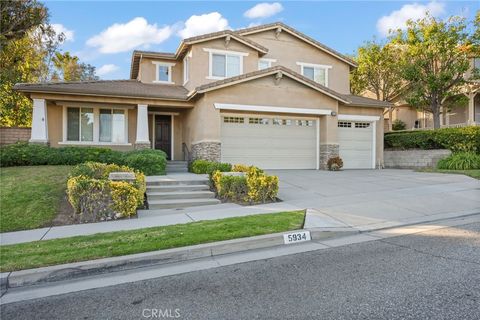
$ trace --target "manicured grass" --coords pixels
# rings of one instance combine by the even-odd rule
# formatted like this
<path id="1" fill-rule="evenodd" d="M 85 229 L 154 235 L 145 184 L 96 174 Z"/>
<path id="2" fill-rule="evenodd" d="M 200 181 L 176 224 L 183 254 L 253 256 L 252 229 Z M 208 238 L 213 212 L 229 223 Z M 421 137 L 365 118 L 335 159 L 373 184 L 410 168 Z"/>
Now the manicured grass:
<path id="1" fill-rule="evenodd" d="M 106 233 L 92 235 L 32 242 L 21 244 L 0 246 L 0 272 L 34 268 L 38 267 L 131 254 L 212 242 L 293 230 L 303 228 L 305 211 L 280 212 L 279 213 L 256 215 L 208 221 L 202 221 L 185 224 Z"/>
<path id="2" fill-rule="evenodd" d="M 48 225 L 55 216 L 66 190 L 67 175 L 70 170 L 71 166 L 34 166 L 30 167 L 9 167 L 0 169 L 0 232 L 4 232 L 38 228 Z"/>
<path id="3" fill-rule="evenodd" d="M 429 168 L 431 169 L 423 169 L 418 171 L 425 172 L 434 172 L 438 173 L 457 174 L 463 174 L 471 177 L 480 180 L 480 171 L 479 169 L 471 170 L 449 170 L 437 169 L 433 169 Z"/>

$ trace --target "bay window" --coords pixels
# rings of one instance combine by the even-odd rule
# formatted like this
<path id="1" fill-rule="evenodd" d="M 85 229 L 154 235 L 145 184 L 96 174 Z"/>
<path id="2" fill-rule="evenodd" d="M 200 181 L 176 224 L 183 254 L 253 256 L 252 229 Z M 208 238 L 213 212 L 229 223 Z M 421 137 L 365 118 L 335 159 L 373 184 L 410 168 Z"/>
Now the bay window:
<path id="1" fill-rule="evenodd" d="M 301 74 L 307 78 L 316 82 L 324 86 L 328 87 L 328 70 L 331 69 L 331 66 L 313 64 L 298 62 L 297 63 L 301 68 Z"/>
<path id="2" fill-rule="evenodd" d="M 86 144 L 126 144 L 128 141 L 128 127 L 127 129 L 128 122 L 127 117 L 128 109 L 104 108 L 64 107 L 64 136 L 62 144 L 73 144 L 77 143 Z"/>
<path id="3" fill-rule="evenodd" d="M 206 77 L 209 79 L 222 79 L 228 77 L 232 77 L 237 76 L 243 73 L 243 57 L 248 55 L 248 53 L 237 52 L 220 50 L 212 49 L 205 49 L 203 50 L 209 52 L 209 75 Z"/>

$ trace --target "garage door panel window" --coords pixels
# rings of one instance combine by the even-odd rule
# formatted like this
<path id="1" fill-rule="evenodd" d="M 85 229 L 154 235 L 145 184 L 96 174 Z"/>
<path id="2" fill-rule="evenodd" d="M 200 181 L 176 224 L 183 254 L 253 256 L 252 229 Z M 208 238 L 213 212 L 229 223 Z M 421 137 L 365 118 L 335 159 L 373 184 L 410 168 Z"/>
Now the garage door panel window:
<path id="1" fill-rule="evenodd" d="M 244 122 L 244 118 L 242 117 L 224 117 L 224 123 L 234 123 L 243 124 Z"/>
<path id="2" fill-rule="evenodd" d="M 338 123 L 338 127 L 345 128 L 350 128 L 352 127 L 352 123 L 350 122 L 339 121 Z"/>
<path id="3" fill-rule="evenodd" d="M 290 126 L 292 124 L 292 120 L 288 119 L 273 119 L 273 125 Z"/>
<path id="4" fill-rule="evenodd" d="M 299 126 L 304 126 L 309 127 L 313 126 L 313 122 L 315 121 L 312 120 L 296 120 L 296 125 Z"/>
<path id="5" fill-rule="evenodd" d="M 266 118 L 249 118 L 249 124 L 259 124 L 268 125 L 270 123 L 270 119 Z"/>
<path id="6" fill-rule="evenodd" d="M 370 127 L 370 123 L 362 122 L 356 122 L 355 124 L 355 128 L 368 128 Z"/>

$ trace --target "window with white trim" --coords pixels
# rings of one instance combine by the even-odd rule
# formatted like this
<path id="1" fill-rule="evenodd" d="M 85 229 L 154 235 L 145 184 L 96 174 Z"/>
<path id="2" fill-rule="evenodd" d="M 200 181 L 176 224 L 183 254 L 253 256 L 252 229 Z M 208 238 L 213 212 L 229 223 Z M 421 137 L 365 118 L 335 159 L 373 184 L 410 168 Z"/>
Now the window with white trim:
<path id="1" fill-rule="evenodd" d="M 346 128 L 350 128 L 352 127 L 352 123 L 351 122 L 339 121 L 338 123 L 338 127 Z"/>
<path id="2" fill-rule="evenodd" d="M 249 124 L 259 124 L 268 125 L 270 121 L 268 118 L 249 118 Z"/>
<path id="3" fill-rule="evenodd" d="M 273 119 L 273 125 L 281 125 L 286 126 L 287 124 L 287 126 L 292 124 L 292 120 L 288 119 Z"/>
<path id="4" fill-rule="evenodd" d="M 64 110 L 66 111 L 64 127 L 66 131 L 64 135 L 64 142 L 84 142 L 93 144 L 98 143 L 122 144 L 128 142 L 127 133 L 128 135 L 127 122 L 127 110 L 123 109 L 109 108 L 67 107 Z"/>
<path id="5" fill-rule="evenodd" d="M 67 141 L 93 141 L 94 117 L 93 108 L 72 108 L 68 107 L 67 110 Z"/>
<path id="6" fill-rule="evenodd" d="M 220 78 L 231 77 L 235 76 L 240 75 L 241 63 L 241 57 L 237 55 L 213 53 L 211 57 L 212 61 L 211 60 L 212 68 L 212 72 L 211 76 Z"/>
<path id="7" fill-rule="evenodd" d="M 172 68 L 175 64 L 174 63 L 160 62 L 156 61 L 152 61 L 152 62 L 156 67 L 156 78 L 154 82 L 157 83 L 164 83 L 173 84 L 172 77 Z"/>
<path id="8" fill-rule="evenodd" d="M 244 118 L 242 117 L 224 117 L 224 120 L 223 118 L 224 123 L 238 123 L 243 124 L 244 122 Z"/>
<path id="9" fill-rule="evenodd" d="M 305 63 L 297 62 L 297 65 L 300 65 L 301 69 L 301 74 L 309 79 L 327 87 L 328 87 L 328 70 L 331 69 L 331 66 L 311 64 Z"/>
<path id="10" fill-rule="evenodd" d="M 190 57 L 187 55 L 186 55 L 183 61 L 184 80 L 184 84 L 185 84 L 189 81 L 190 65 Z"/>

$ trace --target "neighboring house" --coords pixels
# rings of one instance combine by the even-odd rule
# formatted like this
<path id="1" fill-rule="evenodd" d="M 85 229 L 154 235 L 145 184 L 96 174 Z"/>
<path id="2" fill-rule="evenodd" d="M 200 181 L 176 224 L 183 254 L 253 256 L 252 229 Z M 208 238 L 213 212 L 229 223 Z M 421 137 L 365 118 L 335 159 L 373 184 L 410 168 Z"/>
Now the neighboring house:
<path id="1" fill-rule="evenodd" d="M 357 65 L 347 57 L 282 23 L 272 23 L 242 30 L 217 32 L 184 39 L 174 53 L 133 51 L 130 80 L 34 84 L 17 84 L 15 88 L 33 99 L 33 121 L 31 142 L 46 143 L 53 147 L 72 145 L 105 146 L 117 149 L 151 148 L 164 150 L 170 160 L 203 159 L 235 163 L 252 164 L 268 169 L 325 169 L 328 158 L 340 155 L 344 159 L 345 168 L 373 168 L 383 163 L 383 109 L 391 104 L 350 94 L 349 72 Z"/>
<path id="2" fill-rule="evenodd" d="M 480 96 L 478 93 L 480 88 L 480 84 L 478 80 L 471 80 L 464 86 L 463 93 L 469 100 L 467 107 L 463 106 L 455 106 L 449 110 L 443 110 L 440 121 L 442 127 L 451 127 L 469 125 L 480 125 Z M 391 114 L 392 116 L 391 123 L 398 119 L 405 123 L 408 130 L 427 128 L 433 128 L 433 117 L 431 113 L 419 110 L 400 98 L 392 101 L 395 106 Z M 465 76 L 467 79 L 471 77 L 472 72 L 471 70 L 476 69 L 480 70 L 480 58 L 471 58 L 471 69 Z M 385 131 L 389 131 L 390 125 L 390 113 L 385 109 Z"/>

